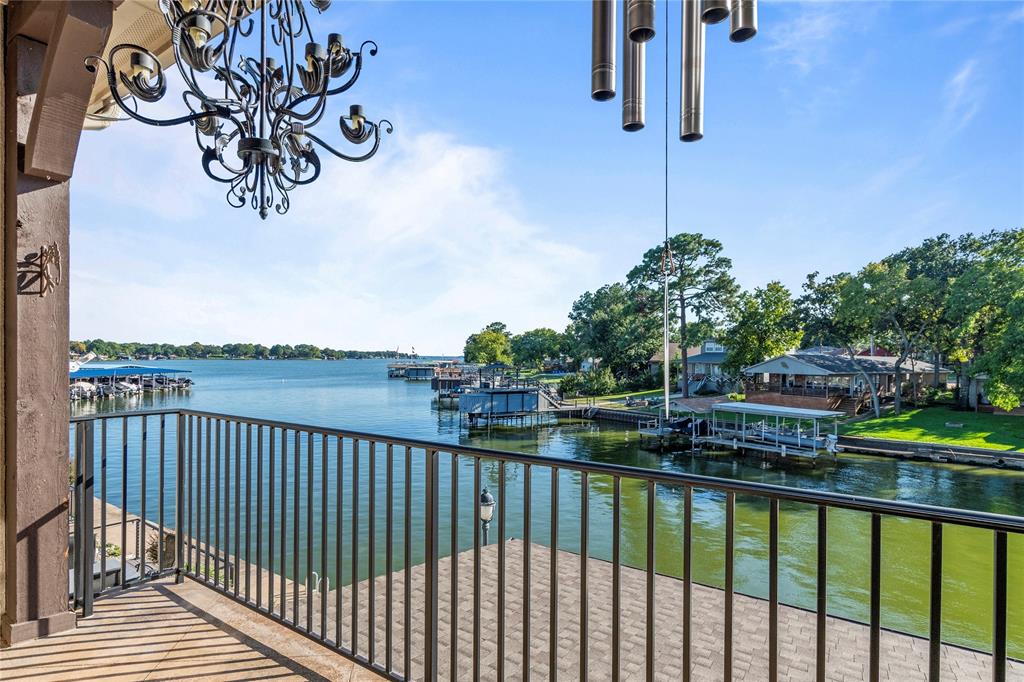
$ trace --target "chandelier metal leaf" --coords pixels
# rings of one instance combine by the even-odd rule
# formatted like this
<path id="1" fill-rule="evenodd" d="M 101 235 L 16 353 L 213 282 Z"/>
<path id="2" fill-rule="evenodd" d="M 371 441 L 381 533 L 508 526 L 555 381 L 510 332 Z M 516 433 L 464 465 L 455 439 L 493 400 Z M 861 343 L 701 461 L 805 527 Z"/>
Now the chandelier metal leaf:
<path id="1" fill-rule="evenodd" d="M 377 44 L 368 39 L 355 51 L 345 45 L 340 34 L 330 33 L 325 44 L 315 40 L 303 0 L 158 0 L 158 4 L 170 31 L 174 62 L 185 85 L 183 99 L 188 113 L 169 119 L 152 118 L 139 112 L 139 103 L 156 104 L 167 94 L 167 77 L 157 57 L 144 47 L 129 42 L 114 46 L 105 58 L 91 55 L 84 61 L 91 72 L 103 66 L 112 99 L 129 117 L 152 126 L 193 125 L 204 172 L 215 181 L 227 184 L 226 200 L 234 207 L 252 206 L 264 220 L 272 208 L 281 215 L 289 211 L 291 190 L 314 182 L 320 176 L 322 165 L 318 148 L 346 161 L 359 162 L 372 158 L 379 148 L 382 131 L 389 134 L 394 130 L 389 120 L 370 121 L 357 103 L 337 120 L 342 138 L 354 147 L 353 153 L 344 152 L 310 131 L 324 119 L 330 98 L 348 91 L 359 79 L 365 55 L 376 56 Z M 310 0 L 310 5 L 321 14 L 332 0 Z M 242 48 L 258 45 L 259 58 L 244 56 Z M 369 144 L 369 148 L 359 154 L 360 146 Z"/>

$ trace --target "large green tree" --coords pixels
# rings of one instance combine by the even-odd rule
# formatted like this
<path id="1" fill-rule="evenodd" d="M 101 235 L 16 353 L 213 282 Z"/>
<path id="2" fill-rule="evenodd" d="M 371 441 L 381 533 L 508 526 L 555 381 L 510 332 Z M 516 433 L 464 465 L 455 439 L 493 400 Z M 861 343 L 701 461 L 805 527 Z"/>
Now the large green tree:
<path id="1" fill-rule="evenodd" d="M 564 343 L 564 338 L 562 334 L 550 328 L 537 328 L 512 337 L 510 349 L 516 365 L 522 367 L 540 367 L 545 360 L 558 358 L 562 354 Z"/>
<path id="2" fill-rule="evenodd" d="M 511 336 L 505 324 L 500 322 L 495 322 L 486 326 L 479 332 L 470 335 L 466 341 L 463 353 L 465 361 L 469 363 L 489 364 L 498 363 L 511 364 L 513 360 L 511 349 Z"/>
<path id="3" fill-rule="evenodd" d="M 578 362 L 591 358 L 597 359 L 618 378 L 627 378 L 645 370 L 648 360 L 661 343 L 660 320 L 646 311 L 642 299 L 638 299 L 630 289 L 620 282 L 604 286 L 593 292 L 586 292 L 575 301 L 569 314 L 570 324 L 566 333 L 569 353 Z"/>
<path id="4" fill-rule="evenodd" d="M 778 281 L 772 281 L 762 288 L 756 288 L 752 293 L 742 292 L 728 311 L 727 328 L 722 338 L 728 352 L 722 369 L 737 377 L 743 368 L 761 362 L 798 346 L 803 335 L 794 314 L 795 306 L 789 290 Z"/>
<path id="5" fill-rule="evenodd" d="M 894 412 L 900 415 L 902 404 L 903 367 L 919 348 L 927 331 L 941 319 L 946 291 L 942 284 L 922 273 L 912 276 L 908 265 L 904 262 L 884 261 L 876 263 L 870 263 L 844 283 L 838 315 L 851 327 L 869 330 L 876 340 L 897 349 L 897 356 L 894 367 L 895 379 Z"/>
<path id="6" fill-rule="evenodd" d="M 737 286 L 730 272 L 732 264 L 730 259 L 722 255 L 723 247 L 719 241 L 696 233 L 680 233 L 669 239 L 668 248 L 663 244 L 650 249 L 644 255 L 642 261 L 628 273 L 627 282 L 634 290 L 661 291 L 667 276 L 670 301 L 670 315 L 678 315 L 679 337 L 684 347 L 689 339 L 688 324 L 690 320 L 713 320 L 725 310 L 737 293 Z M 689 396 L 689 379 L 685 358 L 681 367 L 684 398 Z"/>
<path id="7" fill-rule="evenodd" d="M 988 235 L 977 259 L 958 278 L 949 291 L 948 318 L 953 325 L 952 336 L 955 345 L 949 356 L 961 367 L 961 388 L 965 389 L 970 377 L 980 374 L 987 375 L 986 391 L 991 403 L 1008 411 L 1024 403 L 1024 229 L 1015 229 Z M 961 400 L 966 402 L 966 390 L 961 390 Z"/>

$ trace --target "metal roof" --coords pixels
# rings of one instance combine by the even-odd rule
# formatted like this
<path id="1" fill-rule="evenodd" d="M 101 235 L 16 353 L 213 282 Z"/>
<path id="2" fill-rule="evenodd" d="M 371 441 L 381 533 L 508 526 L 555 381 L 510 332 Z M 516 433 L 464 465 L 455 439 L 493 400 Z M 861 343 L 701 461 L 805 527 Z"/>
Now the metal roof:
<path id="1" fill-rule="evenodd" d="M 690 356 L 688 356 L 687 361 L 689 363 L 699 363 L 720 364 L 724 362 L 726 357 L 726 352 L 709 351 Z"/>
<path id="2" fill-rule="evenodd" d="M 94 367 L 82 368 L 69 373 L 72 380 L 97 378 L 112 378 L 133 376 L 188 373 L 190 370 L 129 365 L 116 367 Z"/>
<path id="3" fill-rule="evenodd" d="M 732 402 L 718 403 L 711 406 L 712 411 L 724 411 L 736 413 L 798 418 L 817 419 L 845 416 L 845 412 L 791 407 L 756 403 Z"/>

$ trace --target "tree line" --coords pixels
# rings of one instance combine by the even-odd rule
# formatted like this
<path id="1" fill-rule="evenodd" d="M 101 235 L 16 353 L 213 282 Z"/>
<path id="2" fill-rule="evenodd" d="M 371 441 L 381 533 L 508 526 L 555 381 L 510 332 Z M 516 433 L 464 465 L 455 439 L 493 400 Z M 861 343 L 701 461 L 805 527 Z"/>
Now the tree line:
<path id="1" fill-rule="evenodd" d="M 160 343 L 116 342 L 94 339 L 81 341 L 71 341 L 69 349 L 72 354 L 81 355 L 91 352 L 101 357 L 111 358 L 124 357 L 157 357 L 191 359 L 225 358 L 230 359 L 327 359 L 331 360 L 383 358 L 411 358 L 411 354 L 394 351 L 366 351 L 323 348 L 308 344 L 277 344 L 270 346 L 248 343 L 233 343 L 217 345 L 196 342 L 186 345 Z"/>
<path id="2" fill-rule="evenodd" d="M 647 369 L 650 357 L 662 347 L 663 312 L 667 296 L 671 340 L 687 348 L 710 338 L 727 346 L 724 370 L 737 378 L 743 368 L 795 348 L 826 346 L 839 348 L 860 368 L 857 352 L 872 343 L 895 354 L 896 412 L 901 411 L 901 388 L 909 361 L 917 359 L 945 365 L 956 373 L 958 401 L 966 403 L 969 380 L 983 374 L 991 403 L 1010 410 L 1024 403 L 1024 228 L 953 237 L 944 233 L 865 265 L 855 272 L 809 273 L 796 295 L 777 280 L 744 292 L 731 274 L 732 264 L 719 241 L 697 233 L 682 233 L 648 250 L 622 280 L 579 295 L 568 314 L 569 323 L 562 333 L 545 327 L 513 335 L 502 322 L 493 323 L 468 338 L 464 351 L 468 362 L 501 362 L 527 367 L 562 357 L 577 367 L 593 358 L 620 388 L 635 388 L 656 380 Z M 867 373 L 861 370 L 878 413 L 878 392 Z M 685 363 L 680 363 L 684 396 L 689 384 Z"/>

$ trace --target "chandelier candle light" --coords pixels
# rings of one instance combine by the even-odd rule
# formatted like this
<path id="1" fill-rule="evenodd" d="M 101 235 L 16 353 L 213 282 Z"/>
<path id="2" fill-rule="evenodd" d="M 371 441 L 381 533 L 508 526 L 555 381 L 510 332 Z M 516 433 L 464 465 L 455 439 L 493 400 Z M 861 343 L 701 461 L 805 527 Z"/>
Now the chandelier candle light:
<path id="1" fill-rule="evenodd" d="M 155 120 L 138 112 L 138 102 L 156 103 L 167 94 L 166 74 L 156 56 L 141 46 L 127 43 L 114 46 L 105 58 L 90 55 L 85 62 L 90 72 L 103 65 L 112 99 L 130 117 L 152 126 L 193 125 L 205 172 L 213 180 L 229 185 L 226 200 L 234 207 L 252 206 L 265 220 L 272 206 L 281 215 L 290 207 L 289 191 L 316 181 L 322 169 L 317 147 L 343 160 L 357 162 L 371 158 L 379 148 L 382 130 L 390 134 L 393 129 L 389 120 L 370 121 L 358 103 L 337 119 L 342 137 L 353 145 L 372 144 L 363 154 L 345 154 L 311 131 L 325 116 L 329 99 L 352 88 L 361 73 L 365 50 L 371 57 L 377 53 L 377 44 L 366 40 L 356 52 L 344 45 L 341 34 L 330 33 L 325 44 L 315 41 L 303 0 L 157 0 L 170 32 L 175 64 L 186 87 L 182 97 L 189 113 L 176 118 Z M 241 54 L 242 42 L 248 46 L 258 42 L 259 59 Z M 309 4 L 321 14 L 330 6 L 332 0 L 310 0 Z"/>
<path id="2" fill-rule="evenodd" d="M 717 24 L 730 19 L 729 37 L 732 42 L 745 42 L 757 34 L 757 0 L 682 0 L 682 15 L 680 139 L 685 142 L 699 141 L 703 136 L 704 69 L 706 25 Z M 655 37 L 655 0 L 622 0 L 623 20 L 622 129 L 630 132 L 642 130 L 645 124 L 644 98 L 645 88 L 645 44 Z M 614 99 L 615 62 L 616 0 L 593 0 L 592 63 L 591 97 L 599 102 Z"/>

